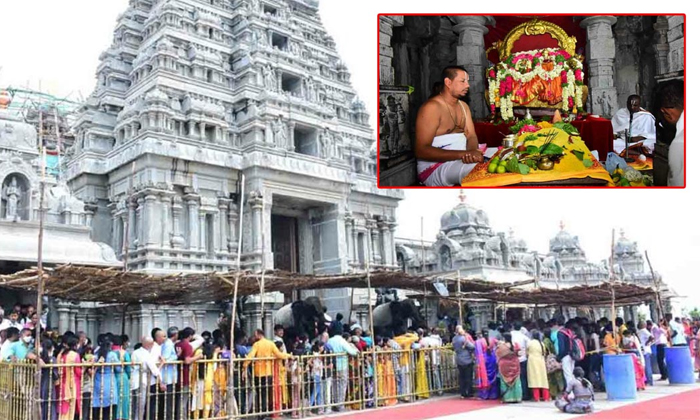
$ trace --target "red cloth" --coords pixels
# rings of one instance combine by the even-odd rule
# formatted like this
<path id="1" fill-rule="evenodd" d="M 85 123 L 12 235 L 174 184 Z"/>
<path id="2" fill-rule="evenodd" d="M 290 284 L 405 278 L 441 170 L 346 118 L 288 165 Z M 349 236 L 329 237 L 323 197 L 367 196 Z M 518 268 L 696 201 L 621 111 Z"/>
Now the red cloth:
<path id="1" fill-rule="evenodd" d="M 583 141 L 590 151 L 597 150 L 601 161 L 606 160 L 608 153 L 613 150 L 613 131 L 611 121 L 603 118 L 595 118 L 589 117 L 584 120 L 576 120 L 571 123 L 579 132 Z M 490 123 L 480 122 L 474 122 L 475 130 L 480 143 L 485 143 L 490 147 L 500 147 L 504 136 L 511 133 L 509 128 L 512 124 L 504 124 L 494 125 Z"/>
<path id="2" fill-rule="evenodd" d="M 179 360 L 184 362 L 186 358 L 194 356 L 194 352 L 189 341 L 185 340 L 179 340 L 175 345 L 176 351 Z M 189 386 L 190 382 L 190 365 L 184 364 L 183 362 L 182 373 L 182 386 L 184 387 Z"/>

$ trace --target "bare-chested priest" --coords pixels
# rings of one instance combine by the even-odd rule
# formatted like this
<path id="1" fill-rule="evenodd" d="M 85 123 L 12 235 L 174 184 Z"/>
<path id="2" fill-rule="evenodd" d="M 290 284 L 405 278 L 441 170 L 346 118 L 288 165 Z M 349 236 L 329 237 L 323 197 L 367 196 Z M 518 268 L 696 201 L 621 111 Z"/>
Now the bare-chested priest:
<path id="1" fill-rule="evenodd" d="M 418 179 L 427 186 L 453 186 L 461 183 L 461 179 L 469 173 L 477 163 L 483 162 L 483 155 L 478 149 L 478 142 L 468 104 L 458 99 L 467 94 L 469 87 L 469 75 L 464 68 L 457 66 L 449 66 L 444 69 L 441 76 L 443 80 L 436 85 L 432 97 L 421 106 L 417 116 L 415 153 L 417 160 Z"/>

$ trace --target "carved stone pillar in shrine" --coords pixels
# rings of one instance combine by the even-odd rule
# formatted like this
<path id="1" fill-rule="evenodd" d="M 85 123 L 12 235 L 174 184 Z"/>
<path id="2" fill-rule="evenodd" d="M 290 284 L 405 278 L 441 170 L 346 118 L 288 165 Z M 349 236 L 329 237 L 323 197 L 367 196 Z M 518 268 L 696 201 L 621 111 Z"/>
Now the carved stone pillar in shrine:
<path id="1" fill-rule="evenodd" d="M 488 33 L 487 24 L 493 25 L 496 21 L 490 16 L 453 16 L 458 23 L 452 28 L 458 35 L 459 41 L 456 49 L 457 57 L 457 64 L 464 67 L 469 74 L 469 78 L 470 90 L 468 94 L 470 107 L 473 118 L 483 118 L 488 116 L 489 112 L 484 95 L 486 82 L 484 75 L 486 64 L 486 59 L 484 43 L 484 35 Z"/>
<path id="2" fill-rule="evenodd" d="M 590 112 L 610 119 L 618 108 L 617 91 L 615 86 L 613 70 L 615 55 L 615 40 L 613 36 L 612 26 L 617 22 L 617 18 L 613 16 L 591 16 L 581 21 L 581 26 L 587 30 L 586 58 L 588 67 Z"/>

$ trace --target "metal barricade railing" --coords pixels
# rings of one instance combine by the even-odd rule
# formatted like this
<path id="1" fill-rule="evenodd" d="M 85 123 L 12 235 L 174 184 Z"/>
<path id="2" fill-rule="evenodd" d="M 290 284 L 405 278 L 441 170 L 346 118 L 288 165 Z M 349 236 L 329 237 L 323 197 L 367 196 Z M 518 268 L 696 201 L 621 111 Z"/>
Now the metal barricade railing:
<path id="1" fill-rule="evenodd" d="M 112 363 L 55 363 L 42 366 L 40 380 L 37 384 L 35 362 L 0 363 L 0 420 L 52 420 L 65 418 L 85 420 L 127 419 L 166 420 L 223 419 L 290 416 L 294 418 L 347 410 L 360 410 L 374 407 L 375 395 L 378 406 L 387 406 L 443 394 L 457 389 L 457 370 L 452 349 L 448 347 L 413 350 L 391 350 L 377 349 L 375 362 L 371 349 L 352 357 L 346 354 L 315 354 L 283 359 L 265 358 L 201 359 L 191 363 L 154 361 L 149 363 L 124 361 Z M 39 405 L 36 400 L 37 385 L 41 387 Z"/>

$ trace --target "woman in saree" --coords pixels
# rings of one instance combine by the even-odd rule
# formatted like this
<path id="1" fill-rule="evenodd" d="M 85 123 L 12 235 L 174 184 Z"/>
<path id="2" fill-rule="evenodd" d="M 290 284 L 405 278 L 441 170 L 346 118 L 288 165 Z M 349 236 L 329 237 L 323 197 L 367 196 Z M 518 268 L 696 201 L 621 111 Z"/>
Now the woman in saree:
<path id="1" fill-rule="evenodd" d="M 379 395 L 383 398 L 383 406 L 391 406 L 395 405 L 399 402 L 396 397 L 397 391 L 396 381 L 391 350 L 385 338 L 382 343 L 382 352 L 377 355 L 380 360 L 380 370 L 378 370 L 378 381 L 380 382 L 381 390 Z"/>
<path id="2" fill-rule="evenodd" d="M 518 357 L 519 346 L 513 344 L 510 332 L 503 333 L 504 341 L 499 344 L 496 350 L 496 354 L 498 361 L 498 367 L 500 382 L 500 389 L 502 397 L 502 401 L 506 403 L 517 403 L 522 402 L 522 392 L 520 376 L 520 363 Z"/>
<path id="3" fill-rule="evenodd" d="M 632 355 L 635 374 L 636 390 L 644 390 L 646 381 L 645 372 L 642 355 L 642 349 L 638 339 L 634 333 L 633 335 L 634 330 L 627 329 L 623 332 L 622 345 L 624 352 Z"/>
<path id="4" fill-rule="evenodd" d="M 116 420 L 129 420 L 131 411 L 130 390 L 131 359 L 130 355 L 126 350 L 128 347 L 128 336 L 124 335 L 114 337 L 113 351 L 117 354 L 120 361 L 123 367 L 120 372 L 115 375 L 116 379 L 118 398 L 117 410 L 115 417 Z"/>
<path id="5" fill-rule="evenodd" d="M 555 371 L 547 373 L 549 387 L 549 391 L 551 398 L 556 399 L 564 390 L 566 386 L 562 368 Z M 542 342 L 545 348 L 546 353 L 554 355 L 556 354 L 554 342 L 551 339 L 551 328 L 546 328 L 543 332 L 544 338 Z"/>
<path id="6" fill-rule="evenodd" d="M 429 357 L 426 358 L 428 348 L 421 348 L 420 344 L 417 342 L 412 344 L 415 367 L 415 382 L 416 398 L 430 398 L 430 393 L 428 383 L 426 361 Z"/>
<path id="7" fill-rule="evenodd" d="M 476 333 L 475 352 L 474 375 L 474 388 L 478 391 L 479 399 L 488 399 L 488 391 L 490 388 L 490 384 L 486 360 L 486 354 L 489 350 L 489 346 L 485 337 L 488 337 L 488 331 L 481 331 Z"/>
<path id="8" fill-rule="evenodd" d="M 77 351 L 78 341 L 78 337 L 73 335 L 68 335 L 64 340 L 64 349 L 58 356 L 58 363 L 63 365 L 60 369 L 59 396 L 59 402 L 58 411 L 60 420 L 73 420 L 76 415 L 80 418 L 82 405 L 81 400 L 82 392 L 81 388 L 83 371 L 81 366 L 66 367 L 65 364 L 79 364 L 83 361 Z"/>

